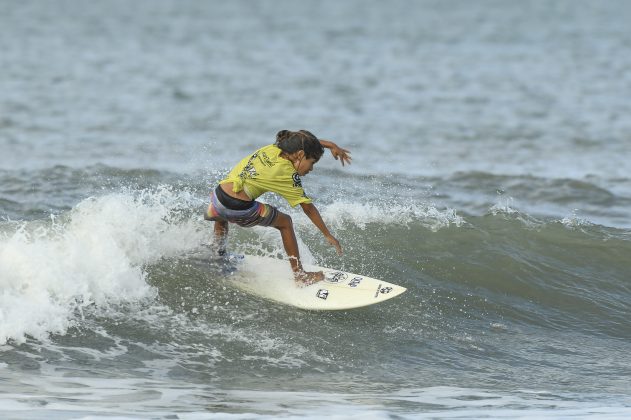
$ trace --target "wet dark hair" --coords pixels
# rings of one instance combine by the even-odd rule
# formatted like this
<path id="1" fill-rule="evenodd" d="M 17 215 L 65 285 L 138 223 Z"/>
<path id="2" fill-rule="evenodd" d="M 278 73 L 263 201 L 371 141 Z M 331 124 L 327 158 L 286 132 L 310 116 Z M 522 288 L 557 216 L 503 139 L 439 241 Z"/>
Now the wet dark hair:
<path id="1" fill-rule="evenodd" d="M 318 161 L 324 153 L 324 149 L 317 137 L 307 130 L 292 131 L 286 130 L 282 130 L 277 133 L 275 145 L 279 147 L 284 152 L 288 154 L 294 153 L 303 149 L 306 158 L 312 158 Z"/>

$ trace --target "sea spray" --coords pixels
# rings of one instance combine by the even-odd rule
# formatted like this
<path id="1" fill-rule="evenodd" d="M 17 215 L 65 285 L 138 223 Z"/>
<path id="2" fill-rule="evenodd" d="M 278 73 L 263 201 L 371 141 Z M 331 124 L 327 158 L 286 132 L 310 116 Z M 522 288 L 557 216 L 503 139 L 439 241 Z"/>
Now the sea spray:
<path id="1" fill-rule="evenodd" d="M 407 226 L 414 224 L 419 224 L 435 232 L 442 228 L 452 225 L 459 227 L 466 222 L 454 209 L 438 209 L 434 205 L 421 202 L 404 205 L 390 202 L 376 203 L 359 203 L 339 201 L 323 206 L 322 212 L 323 216 L 332 226 L 340 227 L 347 223 L 364 230 L 368 223 L 374 223 L 387 225 L 392 224 Z"/>
<path id="2" fill-rule="evenodd" d="M 191 197 L 160 186 L 155 190 L 127 191 L 83 200 L 65 216 L 47 221 L 37 221 L 12 224 L 14 231 L 8 231 L 5 223 L 3 237 L 0 241 L 0 344 L 12 339 L 22 343 L 27 335 L 42 339 L 51 333 L 63 333 L 75 322 L 75 315 L 88 305 L 103 305 L 131 302 L 154 297 L 155 291 L 147 284 L 144 266 L 164 257 L 175 255 L 198 246 L 207 235 L 189 216 L 180 214 L 183 208 L 190 208 L 190 204 L 182 204 Z"/>

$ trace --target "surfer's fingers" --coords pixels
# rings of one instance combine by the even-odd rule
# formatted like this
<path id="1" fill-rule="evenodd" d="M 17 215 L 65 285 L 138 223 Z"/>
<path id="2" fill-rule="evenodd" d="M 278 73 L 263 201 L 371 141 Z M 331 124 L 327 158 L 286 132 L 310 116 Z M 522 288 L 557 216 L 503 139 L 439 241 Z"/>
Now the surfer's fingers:
<path id="1" fill-rule="evenodd" d="M 343 167 L 346 163 L 350 164 L 351 162 L 350 151 L 346 149 L 344 149 L 338 146 L 335 146 L 337 147 L 331 149 L 331 153 L 333 156 L 335 160 L 340 160 Z"/>
<path id="2" fill-rule="evenodd" d="M 335 242 L 331 242 L 332 245 L 336 248 L 338 255 L 343 255 L 343 253 L 342 248 L 339 242 L 335 238 Z"/>

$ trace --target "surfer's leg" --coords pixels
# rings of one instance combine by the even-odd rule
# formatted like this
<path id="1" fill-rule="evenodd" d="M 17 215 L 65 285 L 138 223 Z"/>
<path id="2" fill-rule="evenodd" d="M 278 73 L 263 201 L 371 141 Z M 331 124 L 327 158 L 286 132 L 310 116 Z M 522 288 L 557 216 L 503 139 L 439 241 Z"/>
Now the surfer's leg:
<path id="1" fill-rule="evenodd" d="M 285 213 L 279 212 L 272 225 L 280 231 L 284 247 L 289 258 L 292 269 L 293 272 L 301 271 L 302 267 L 300 261 L 298 246 L 291 217 Z"/>
<path id="2" fill-rule="evenodd" d="M 214 242 L 217 248 L 217 253 L 221 256 L 225 255 L 226 251 L 227 236 L 229 229 L 229 225 L 227 221 L 220 220 L 216 220 L 214 224 L 214 237 L 215 241 Z"/>
<path id="3" fill-rule="evenodd" d="M 289 259 L 291 267 L 297 281 L 309 284 L 323 279 L 323 272 L 315 272 L 313 273 L 304 271 L 300 259 L 298 245 L 293 226 L 292 218 L 288 215 L 279 211 L 272 225 L 280 231 L 284 247 Z"/>

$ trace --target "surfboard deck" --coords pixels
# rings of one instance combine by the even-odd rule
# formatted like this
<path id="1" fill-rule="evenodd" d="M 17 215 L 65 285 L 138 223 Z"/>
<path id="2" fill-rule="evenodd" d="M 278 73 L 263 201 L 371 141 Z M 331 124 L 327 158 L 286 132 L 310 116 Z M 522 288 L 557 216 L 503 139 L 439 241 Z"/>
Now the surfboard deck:
<path id="1" fill-rule="evenodd" d="M 308 271 L 323 271 L 326 279 L 308 286 L 301 287 L 295 283 L 288 261 L 269 257 L 245 255 L 242 259 L 236 262 L 234 271 L 227 276 L 229 282 L 239 289 L 270 300 L 307 310 L 343 310 L 352 309 L 379 303 L 397 296 L 406 291 L 404 287 L 378 279 L 339 270 L 305 264 L 304 268 Z"/>

